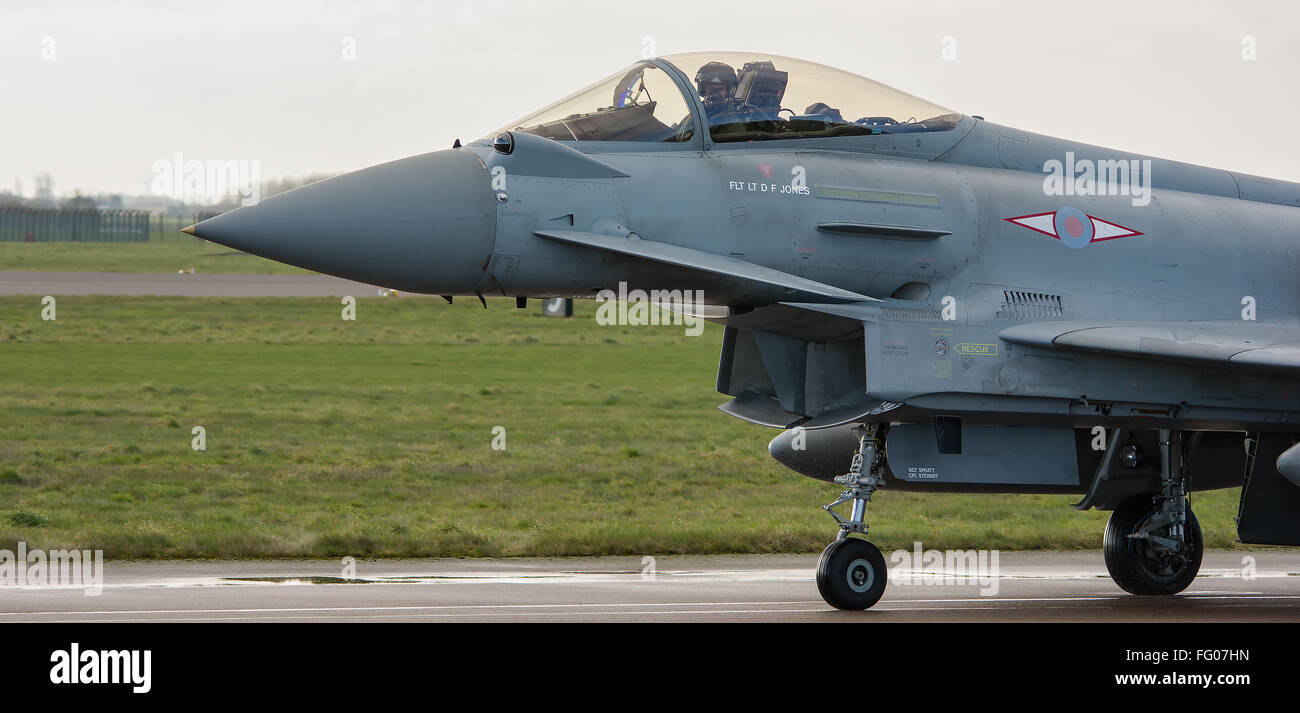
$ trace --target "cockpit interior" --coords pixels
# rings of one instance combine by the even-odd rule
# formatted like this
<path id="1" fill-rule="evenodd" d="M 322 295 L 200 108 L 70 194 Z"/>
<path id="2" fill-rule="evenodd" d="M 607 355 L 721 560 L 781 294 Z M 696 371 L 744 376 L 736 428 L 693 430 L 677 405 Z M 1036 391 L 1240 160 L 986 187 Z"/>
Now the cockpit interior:
<path id="1" fill-rule="evenodd" d="M 697 125 L 707 126 L 708 137 L 716 143 L 946 131 L 955 128 L 964 116 L 872 80 L 826 66 L 785 57 L 739 53 L 689 53 L 643 61 L 524 118 L 505 128 L 561 141 L 690 142 L 697 134 Z"/>

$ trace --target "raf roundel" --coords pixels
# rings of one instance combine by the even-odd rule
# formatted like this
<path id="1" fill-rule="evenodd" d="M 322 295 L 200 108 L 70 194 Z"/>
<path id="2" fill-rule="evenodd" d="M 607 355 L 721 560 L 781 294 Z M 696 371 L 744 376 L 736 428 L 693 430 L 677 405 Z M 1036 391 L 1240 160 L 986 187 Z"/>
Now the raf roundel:
<path id="1" fill-rule="evenodd" d="M 1096 232 L 1089 217 L 1077 209 L 1069 207 L 1063 207 L 1056 212 L 1053 222 L 1056 234 L 1062 242 L 1072 249 L 1080 249 L 1087 246 L 1092 240 Z"/>
<path id="2" fill-rule="evenodd" d="M 1076 208 L 1065 206 L 1055 211 L 1005 218 L 1004 220 L 1057 239 L 1072 249 L 1081 249 L 1093 243 L 1127 237 L 1143 235 L 1143 233 L 1112 222 L 1088 215 Z"/>

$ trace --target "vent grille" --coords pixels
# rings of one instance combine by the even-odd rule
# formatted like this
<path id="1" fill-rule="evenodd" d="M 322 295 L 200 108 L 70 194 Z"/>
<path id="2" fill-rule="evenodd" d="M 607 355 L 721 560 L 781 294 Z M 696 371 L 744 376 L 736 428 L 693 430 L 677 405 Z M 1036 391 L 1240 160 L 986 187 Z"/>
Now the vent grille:
<path id="1" fill-rule="evenodd" d="M 882 306 L 881 311 L 883 318 L 893 321 L 942 321 L 941 310 L 936 308 L 906 308 Z"/>
<path id="2" fill-rule="evenodd" d="M 1052 294 L 1016 291 L 1003 291 L 1004 297 L 1004 302 L 997 316 L 1001 318 L 1014 320 L 1059 318 L 1064 316 L 1063 300 L 1061 296 Z"/>

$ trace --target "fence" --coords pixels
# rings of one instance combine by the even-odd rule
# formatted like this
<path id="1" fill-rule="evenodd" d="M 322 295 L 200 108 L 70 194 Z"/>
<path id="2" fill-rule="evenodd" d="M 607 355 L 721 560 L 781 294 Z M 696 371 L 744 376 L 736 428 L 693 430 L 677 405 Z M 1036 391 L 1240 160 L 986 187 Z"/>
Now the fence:
<path id="1" fill-rule="evenodd" d="M 17 208 L 0 208 L 0 242 L 50 242 L 63 241 L 86 242 L 146 242 L 149 238 L 151 212 L 144 210 L 72 210 Z"/>

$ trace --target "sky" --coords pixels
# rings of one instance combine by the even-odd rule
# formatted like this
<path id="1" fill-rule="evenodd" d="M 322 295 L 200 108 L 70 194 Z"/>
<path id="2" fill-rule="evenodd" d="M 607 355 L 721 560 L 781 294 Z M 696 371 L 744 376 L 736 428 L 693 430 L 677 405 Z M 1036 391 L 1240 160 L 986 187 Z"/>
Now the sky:
<path id="1" fill-rule="evenodd" d="M 182 154 L 185 159 L 259 161 L 262 178 L 342 172 L 478 138 L 630 64 L 644 55 L 704 50 L 758 51 L 808 59 L 866 76 L 947 107 L 1019 129 L 1190 162 L 1300 182 L 1300 91 L 1300 3 L 1277 0 L 1217 2 L 990 0 L 903 2 L 655 0 L 646 4 L 603 1 L 448 0 L 431 2 L 311 0 L 134 0 L 0 0 L 0 189 L 13 190 L 16 178 L 30 197 L 36 173 L 51 173 L 56 194 L 150 193 L 155 162 Z"/>

